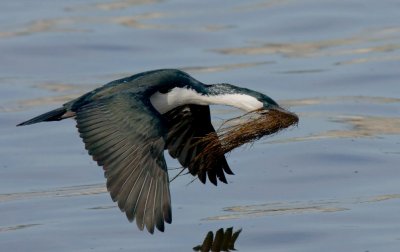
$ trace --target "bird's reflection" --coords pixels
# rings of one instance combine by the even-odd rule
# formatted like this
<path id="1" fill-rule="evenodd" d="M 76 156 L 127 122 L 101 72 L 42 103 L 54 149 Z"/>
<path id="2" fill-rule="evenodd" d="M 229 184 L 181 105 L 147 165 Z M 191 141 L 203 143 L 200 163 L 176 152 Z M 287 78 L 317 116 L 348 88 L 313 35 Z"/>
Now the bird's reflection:
<path id="1" fill-rule="evenodd" d="M 214 252 L 225 251 L 231 251 L 236 250 L 235 247 L 235 243 L 238 237 L 242 230 L 242 229 L 236 230 L 238 231 L 233 232 L 233 227 L 230 227 L 225 230 L 221 227 L 217 232 L 216 230 L 215 237 L 212 231 L 209 231 L 206 236 L 202 244 L 197 246 L 192 249 L 195 251 L 207 252 L 210 251 Z"/>

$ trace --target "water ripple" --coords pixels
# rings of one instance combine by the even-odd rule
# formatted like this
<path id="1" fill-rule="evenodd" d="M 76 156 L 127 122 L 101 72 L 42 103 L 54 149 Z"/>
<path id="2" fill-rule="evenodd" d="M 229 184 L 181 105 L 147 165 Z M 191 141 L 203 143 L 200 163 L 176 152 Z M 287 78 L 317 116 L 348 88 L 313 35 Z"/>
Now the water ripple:
<path id="1" fill-rule="evenodd" d="M 333 212 L 350 210 L 352 205 L 368 203 L 373 203 L 390 200 L 400 199 L 400 194 L 389 194 L 385 195 L 381 195 L 369 197 L 362 197 L 350 199 L 338 200 L 303 201 L 287 202 L 277 202 L 262 204 L 238 206 L 234 206 L 225 208 L 222 210 L 229 213 L 227 214 L 205 218 L 204 220 L 227 220 L 251 217 L 255 217 L 290 214 L 303 214 L 319 212 L 323 213 L 326 212 Z"/>
<path id="2" fill-rule="evenodd" d="M 14 201 L 19 200 L 23 200 L 40 198 L 49 197 L 70 197 L 77 196 L 92 195 L 104 193 L 108 192 L 103 184 L 95 184 L 91 185 L 82 185 L 69 187 L 65 187 L 47 190 L 39 191 L 20 192 L 14 193 L 0 194 L 0 202 Z"/>

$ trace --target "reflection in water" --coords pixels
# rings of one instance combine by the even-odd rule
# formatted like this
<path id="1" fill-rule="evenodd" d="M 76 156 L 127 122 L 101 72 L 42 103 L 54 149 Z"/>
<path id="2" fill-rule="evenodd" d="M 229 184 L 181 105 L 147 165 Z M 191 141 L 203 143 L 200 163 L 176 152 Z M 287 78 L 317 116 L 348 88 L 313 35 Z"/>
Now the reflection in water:
<path id="1" fill-rule="evenodd" d="M 274 143 L 306 141 L 323 139 L 332 138 L 353 138 L 372 137 L 384 135 L 396 135 L 400 134 L 400 118 L 387 117 L 365 116 L 339 116 L 333 117 L 333 116 L 328 119 L 329 121 L 345 124 L 351 127 L 341 130 L 332 130 L 310 135 L 309 136 L 301 137 L 290 138 L 281 140 L 277 140 L 269 141 L 268 144 Z"/>
<path id="2" fill-rule="evenodd" d="M 130 16 L 102 17 L 71 17 L 36 20 L 29 23 L 26 26 L 18 28 L 14 28 L 14 31 L 0 31 L 0 38 L 9 38 L 19 36 L 23 36 L 46 32 L 88 32 L 89 30 L 76 27 L 82 27 L 87 24 L 115 24 L 125 26 L 133 27 L 139 29 L 160 29 L 175 28 L 170 26 L 161 25 L 145 24 L 141 22 L 141 20 L 152 19 L 160 18 L 165 16 L 165 14 L 159 13 L 147 13 L 145 14 Z"/>
<path id="3" fill-rule="evenodd" d="M 1 106 L 0 108 L 0 112 L 14 112 L 24 110 L 31 107 L 47 105 L 64 103 L 70 100 L 77 98 L 80 95 L 74 94 L 69 94 L 65 95 L 47 97 L 44 97 L 19 101 L 14 104 L 10 104 L 5 106 Z"/>
<path id="4" fill-rule="evenodd" d="M 137 6 L 139 5 L 152 4 L 162 2 L 162 0 L 114 0 L 116 1 L 111 1 L 107 2 L 88 5 L 85 5 L 70 7 L 65 8 L 66 11 L 90 11 L 98 9 L 99 10 L 106 11 L 110 11 L 120 9 L 124 9 Z"/>
<path id="5" fill-rule="evenodd" d="M 399 61 L 400 59 L 400 57 L 399 56 L 395 56 L 391 55 L 390 56 L 382 57 L 370 57 L 351 59 L 353 60 L 342 61 L 336 62 L 335 65 L 344 65 L 355 64 L 359 64 L 373 62 L 382 62 L 395 61 Z"/>
<path id="6" fill-rule="evenodd" d="M 150 4 L 162 2 L 162 0 L 119 0 L 117 1 L 112 1 L 108 3 L 103 3 L 95 4 L 94 6 L 99 9 L 104 10 L 108 10 L 123 9 L 136 6 L 139 5 Z"/>
<path id="7" fill-rule="evenodd" d="M 364 54 L 368 53 L 379 52 L 391 52 L 400 49 L 400 44 L 385 44 L 387 45 L 371 46 L 372 47 L 357 48 L 349 50 L 343 50 L 339 52 L 339 54 L 344 55 Z"/>
<path id="8" fill-rule="evenodd" d="M 158 24 L 154 24 L 144 23 L 139 20 L 146 19 L 154 19 L 164 17 L 168 15 L 161 13 L 149 13 L 142 15 L 133 17 L 129 16 L 113 17 L 115 18 L 110 19 L 110 22 L 124 26 L 139 29 L 157 29 L 161 30 L 170 29 L 178 29 L 178 27 L 174 25 Z"/>
<path id="9" fill-rule="evenodd" d="M 15 29 L 15 31 L 0 31 L 0 38 L 8 38 L 12 37 L 28 35 L 44 32 L 80 32 L 84 31 L 75 27 L 71 29 L 71 25 L 75 24 L 74 19 L 64 18 L 58 18 L 56 19 L 51 19 L 39 20 L 33 21 L 24 27 Z"/>
<path id="10" fill-rule="evenodd" d="M 210 251 L 215 252 L 236 250 L 235 247 L 235 243 L 242 230 L 241 228 L 233 233 L 233 227 L 230 227 L 225 230 L 221 227 L 215 234 L 215 239 L 212 231 L 209 231 L 206 236 L 202 244 L 197 246 L 192 249 L 195 251 L 207 252 Z"/>
<path id="11" fill-rule="evenodd" d="M 325 113 L 313 112 L 315 113 L 303 113 L 301 117 L 316 117 L 323 118 L 331 122 L 343 124 L 345 127 L 342 129 L 327 130 L 327 131 L 315 133 L 307 136 L 268 141 L 268 143 L 275 143 L 299 141 L 306 141 L 333 138 L 351 138 L 372 137 L 384 135 L 396 135 L 400 134 L 400 118 L 396 117 L 373 116 L 369 115 L 347 115 L 323 112 Z M 331 97 L 311 98 L 291 100 L 285 100 L 280 102 L 284 107 L 307 106 L 332 105 L 338 104 L 342 105 L 346 103 L 350 106 L 352 104 L 357 104 L 364 103 L 369 105 L 374 104 L 380 105 L 400 103 L 400 99 L 391 97 L 356 96 L 344 96 L 342 97 Z"/>
<path id="12" fill-rule="evenodd" d="M 41 83 L 43 84 L 35 85 L 34 88 L 36 88 L 46 90 L 54 92 L 62 92 L 80 90 L 84 90 L 84 88 L 85 87 L 74 84 L 56 83 Z"/>
<path id="13" fill-rule="evenodd" d="M 0 233 L 12 231 L 23 229 L 35 226 L 42 225 L 40 224 L 22 224 L 18 225 L 5 227 L 0 227 Z"/>
<path id="14" fill-rule="evenodd" d="M 303 202 L 299 201 L 293 202 L 274 202 L 270 203 L 253 205 L 235 206 L 224 208 L 224 211 L 230 213 L 225 215 L 209 217 L 204 220 L 219 220 L 236 219 L 246 217 L 253 217 L 270 215 L 299 214 L 314 212 L 333 212 L 349 210 L 351 205 L 367 203 L 373 203 L 396 199 L 400 199 L 400 194 L 385 194 L 383 195 L 364 197 L 360 197 L 349 199 L 321 200 L 315 201 L 309 201 Z M 19 192 L 15 193 L 0 194 L 0 202 L 4 202 L 22 200 L 28 200 L 40 198 L 55 197 L 78 197 L 107 193 L 107 190 L 104 184 L 95 184 L 91 185 L 85 185 L 57 188 L 48 190 L 38 191 Z M 95 210 L 112 208 L 115 206 L 100 206 L 98 207 L 89 208 Z"/>
<path id="15" fill-rule="evenodd" d="M 245 4 L 237 7 L 234 9 L 239 12 L 248 11 L 257 11 L 261 9 L 271 8 L 276 6 L 284 4 L 288 4 L 290 2 L 294 2 L 296 1 L 286 0 L 270 0 L 266 1 L 263 1 L 254 3 L 249 1 Z"/>
<path id="16" fill-rule="evenodd" d="M 41 83 L 43 84 L 34 85 L 33 88 L 54 92 L 58 94 L 46 97 L 42 97 L 17 101 L 11 103 L 7 103 L 1 106 L 0 107 L 0 112 L 14 112 L 24 110 L 28 108 L 39 106 L 50 105 L 59 105 L 60 103 L 64 103 L 70 100 L 74 99 L 93 88 L 98 87 L 98 85 L 81 85 L 61 83 Z"/>
<path id="17" fill-rule="evenodd" d="M 358 103 L 377 104 L 400 103 L 400 98 L 386 97 L 361 96 L 340 96 L 338 97 L 320 97 L 300 99 L 284 100 L 280 101 L 280 104 L 284 104 L 286 106 L 304 106 L 326 104 L 343 104 L 344 102 L 351 103 Z"/>
<path id="18" fill-rule="evenodd" d="M 272 61 L 265 61 L 263 62 L 256 62 L 244 63 L 226 64 L 214 66 L 198 66 L 188 67 L 178 68 L 181 70 L 191 72 L 218 72 L 236 69 L 239 68 L 244 68 L 257 66 L 262 65 L 275 63 Z"/>
<path id="19" fill-rule="evenodd" d="M 92 185 L 84 185 L 68 187 L 57 188 L 50 190 L 37 191 L 21 192 L 14 193 L 0 194 L 0 202 L 31 199 L 49 197 L 67 197 L 78 196 L 93 195 L 108 192 L 104 184 L 94 184 Z"/>
<path id="20" fill-rule="evenodd" d="M 107 206 L 100 206 L 88 208 L 90 210 L 103 210 L 110 209 L 118 207 L 113 205 L 109 205 Z"/>
<path id="21" fill-rule="evenodd" d="M 327 71 L 327 69 L 302 69 L 300 70 L 293 70 L 283 71 L 279 71 L 276 73 L 289 74 L 304 74 L 315 73 L 319 73 Z"/>
<path id="22" fill-rule="evenodd" d="M 219 31 L 224 30 L 235 28 L 237 27 L 234 25 L 230 25 L 214 24 L 209 24 L 211 25 L 206 25 L 201 29 L 202 31 L 211 32 L 215 32 Z"/>
<path id="23" fill-rule="evenodd" d="M 331 120 L 340 123 L 345 123 L 351 125 L 353 130 L 349 131 L 342 130 L 330 131 L 326 133 L 326 136 L 331 137 L 367 137 L 379 135 L 392 134 L 400 134 L 400 118 L 387 117 L 365 116 L 342 116 Z"/>
<path id="24" fill-rule="evenodd" d="M 177 25 L 165 24 L 165 22 L 161 22 L 157 24 L 143 22 L 146 20 L 151 20 L 164 18 L 176 15 L 176 14 L 173 15 L 169 13 L 159 12 L 150 12 L 148 13 L 139 14 L 131 16 L 126 16 L 122 15 L 110 17 L 104 16 L 80 16 L 34 20 L 22 27 L 14 27 L 12 31 L 0 31 L 0 38 L 10 38 L 20 36 L 24 36 L 46 32 L 91 32 L 93 28 L 81 28 L 87 25 L 94 25 L 111 24 L 138 29 L 149 30 L 188 30 L 193 31 L 195 30 L 205 32 L 216 32 L 222 30 L 236 28 L 232 25 L 210 24 L 206 24 L 191 26 L 184 24 Z"/>
<path id="25" fill-rule="evenodd" d="M 324 56 L 329 56 L 361 54 L 389 52 L 400 49 L 399 44 L 389 44 L 378 46 L 374 46 L 362 48 L 342 49 L 339 47 L 354 45 L 361 45 L 368 42 L 380 42 L 400 38 L 400 27 L 396 27 L 394 28 L 389 28 L 377 30 L 369 30 L 352 37 L 335 39 L 305 42 L 283 43 L 267 43 L 254 46 L 217 49 L 213 51 L 223 54 L 234 55 L 248 55 L 271 54 L 281 54 L 288 57 L 301 57 Z M 334 51 L 325 49 L 338 48 Z"/>
<path id="26" fill-rule="evenodd" d="M 309 56 L 316 53 L 325 48 L 330 47 L 336 45 L 336 40 L 331 42 L 312 42 L 306 43 L 308 42 L 300 43 L 267 43 L 262 45 L 249 47 L 229 48 L 218 49 L 214 51 L 222 54 L 237 55 L 243 54 L 246 55 L 272 54 L 283 54 L 284 56 L 293 57 Z"/>
<path id="27" fill-rule="evenodd" d="M 381 195 L 373 197 L 362 197 L 350 199 L 338 200 L 325 200 L 301 202 L 302 201 L 290 202 L 276 202 L 264 204 L 226 207 L 224 210 L 230 214 L 209 217 L 204 220 L 223 220 L 238 219 L 248 217 L 254 217 L 289 214 L 302 214 L 320 212 L 334 212 L 350 210 L 351 205 L 367 203 L 373 203 L 396 199 L 400 199 L 400 194 L 390 194 L 386 195 Z"/>

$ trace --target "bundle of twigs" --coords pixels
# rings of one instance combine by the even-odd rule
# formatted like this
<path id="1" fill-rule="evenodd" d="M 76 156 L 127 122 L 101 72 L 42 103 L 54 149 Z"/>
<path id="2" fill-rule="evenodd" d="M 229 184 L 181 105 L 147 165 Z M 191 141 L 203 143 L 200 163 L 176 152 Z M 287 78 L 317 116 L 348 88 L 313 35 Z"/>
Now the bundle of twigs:
<path id="1" fill-rule="evenodd" d="M 242 145 L 245 144 L 251 143 L 265 136 L 273 134 L 290 126 L 297 124 L 299 119 L 297 115 L 279 107 L 278 108 L 257 110 L 229 120 L 223 123 L 216 133 L 209 134 L 199 139 L 199 140 L 205 147 L 202 152 L 195 158 L 201 160 L 212 163 L 215 157 L 225 154 Z"/>

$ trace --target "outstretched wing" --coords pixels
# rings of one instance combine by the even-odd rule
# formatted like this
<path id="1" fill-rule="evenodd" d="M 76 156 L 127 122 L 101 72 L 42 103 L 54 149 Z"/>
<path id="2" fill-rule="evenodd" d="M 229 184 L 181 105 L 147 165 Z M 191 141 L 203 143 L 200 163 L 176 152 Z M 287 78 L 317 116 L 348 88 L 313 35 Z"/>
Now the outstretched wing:
<path id="1" fill-rule="evenodd" d="M 217 178 L 222 182 L 227 183 L 224 173 L 233 174 L 226 160 L 224 155 L 219 156 L 211 164 L 204 160 L 205 156 L 198 156 L 204 149 L 205 143 L 198 140 L 210 133 L 216 133 L 211 123 L 210 112 L 209 106 L 195 105 L 185 105 L 176 108 L 168 112 L 163 115 L 167 122 L 168 126 L 168 131 L 166 145 L 171 156 L 178 159 L 181 165 L 189 170 L 192 175 L 198 175 L 201 182 L 206 183 L 206 173 L 209 179 L 213 184 L 217 185 Z"/>
<path id="2" fill-rule="evenodd" d="M 155 225 L 160 231 L 164 231 L 164 222 L 172 223 L 168 173 L 163 153 L 165 145 L 165 136 L 161 121 L 153 107 L 136 96 L 127 93 L 92 102 L 79 108 L 76 112 L 77 127 L 89 153 L 98 164 L 104 168 L 104 173 L 107 180 L 107 188 L 113 200 L 118 202 L 119 209 L 126 213 L 127 218 L 132 222 L 136 217 L 136 223 L 142 231 L 145 225 L 149 232 L 153 234 Z"/>

